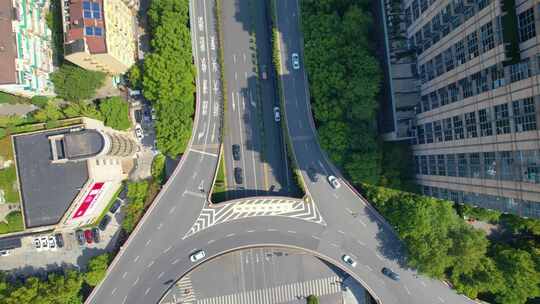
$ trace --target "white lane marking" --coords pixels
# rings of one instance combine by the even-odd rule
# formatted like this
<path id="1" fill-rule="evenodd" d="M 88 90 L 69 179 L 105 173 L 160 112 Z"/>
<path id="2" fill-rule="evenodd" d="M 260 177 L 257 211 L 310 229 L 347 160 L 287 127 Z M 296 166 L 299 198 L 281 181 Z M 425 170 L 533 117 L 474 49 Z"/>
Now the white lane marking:
<path id="1" fill-rule="evenodd" d="M 381 257 L 378 253 L 375 253 L 376 257 L 380 260 L 383 261 L 382 255 Z"/>
<path id="2" fill-rule="evenodd" d="M 139 277 L 138 276 L 132 285 L 133 286 L 135 286 L 138 282 L 139 281 Z"/>
<path id="3" fill-rule="evenodd" d="M 288 230 L 288 233 L 295 234 L 296 234 L 296 231 Z"/>
<path id="4" fill-rule="evenodd" d="M 410 295 L 411 294 L 409 290 L 406 285 L 404 285 L 404 289 L 405 289 L 408 295 Z"/>
<path id="5" fill-rule="evenodd" d="M 337 244 L 333 243 L 329 244 L 337 248 L 339 247 Z"/>
<path id="6" fill-rule="evenodd" d="M 438 297 L 439 301 L 443 303 L 445 302 L 439 295 Z"/>
<path id="7" fill-rule="evenodd" d="M 170 246 L 164 250 L 163 253 L 167 253 L 171 248 L 172 250 L 172 246 Z"/>
<path id="8" fill-rule="evenodd" d="M 340 230 L 336 231 L 341 234 L 345 234 L 346 233 Z"/>
<path id="9" fill-rule="evenodd" d="M 134 260 L 134 262 L 137 262 L 140 256 L 137 256 Z"/>
<path id="10" fill-rule="evenodd" d="M 207 197 L 203 194 L 199 192 L 194 192 L 186 190 L 185 190 L 182 195 L 183 196 L 188 195 L 201 198 L 205 198 Z"/>
<path id="11" fill-rule="evenodd" d="M 147 240 L 147 241 L 145 245 L 145 247 L 149 247 L 147 246 L 151 243 L 151 239 Z"/>
<path id="12" fill-rule="evenodd" d="M 147 266 L 147 268 L 150 268 L 154 263 L 153 259 Z"/>
<path id="13" fill-rule="evenodd" d="M 232 108 L 234 112 L 235 110 L 235 105 L 234 92 L 231 92 L 232 102 Z"/>
<path id="14" fill-rule="evenodd" d="M 374 270 L 368 265 L 366 265 L 366 268 L 370 271 Z"/>
<path id="15" fill-rule="evenodd" d="M 127 272 L 124 272 L 122 276 L 122 280 L 123 278 L 124 280 L 127 275 Z"/>
<path id="16" fill-rule="evenodd" d="M 248 76 L 248 73 L 246 72 L 244 72 L 245 79 L 247 80 Z"/>
<path id="17" fill-rule="evenodd" d="M 161 272 L 158 276 L 157 278 L 160 279 L 164 274 L 164 272 Z"/>
<path id="18" fill-rule="evenodd" d="M 236 54 L 233 54 L 233 62 L 236 63 L 237 59 Z"/>
<path id="19" fill-rule="evenodd" d="M 145 292 L 145 294 L 146 296 L 149 292 L 151 288 L 147 288 Z"/>
<path id="20" fill-rule="evenodd" d="M 367 226 L 366 223 L 365 223 L 360 219 L 357 220 L 365 227 Z"/>
<path id="21" fill-rule="evenodd" d="M 238 80 L 238 75 L 236 71 L 234 74 L 235 80 Z"/>
<path id="22" fill-rule="evenodd" d="M 209 243 L 207 244 L 210 244 L 214 242 L 215 242 L 215 240 L 211 240 L 207 242 Z"/>
<path id="23" fill-rule="evenodd" d="M 271 232 L 276 231 L 278 230 L 276 229 L 267 229 L 267 231 Z"/>
<path id="24" fill-rule="evenodd" d="M 366 244 L 363 242 L 359 240 L 357 240 L 357 243 L 361 245 L 361 246 L 365 246 Z"/>
<path id="25" fill-rule="evenodd" d="M 247 230 L 248 234 L 249 233 L 255 232 L 255 230 Z"/>
<path id="26" fill-rule="evenodd" d="M 157 226 L 157 230 L 160 230 L 162 228 L 163 224 L 161 223 Z"/>
<path id="27" fill-rule="evenodd" d="M 312 238 L 317 239 L 315 240 L 320 240 L 320 238 L 314 235 L 312 235 Z"/>
<path id="28" fill-rule="evenodd" d="M 231 237 L 235 235 L 235 233 L 229 233 L 231 234 L 227 234 L 226 237 Z"/>
<path id="29" fill-rule="evenodd" d="M 177 206 L 174 206 L 169 210 L 169 214 L 171 214 L 175 211 L 176 207 Z"/>
<path id="30" fill-rule="evenodd" d="M 179 261 L 179 259 L 177 259 L 173 261 L 172 264 L 173 265 L 177 264 Z"/>
<path id="31" fill-rule="evenodd" d="M 127 299 L 127 295 L 125 296 L 124 297 L 122 303 L 123 304 L 125 304 Z"/>
<path id="32" fill-rule="evenodd" d="M 421 280 L 420 279 L 421 286 L 422 284 L 425 288 L 427 286 L 425 282 Z"/>
<path id="33" fill-rule="evenodd" d="M 214 157 L 218 157 L 218 155 L 216 154 L 207 152 L 194 149 L 190 149 L 190 151 L 201 154 L 210 156 Z"/>
<path id="34" fill-rule="evenodd" d="M 111 295 L 114 295 L 115 291 L 116 293 L 117 288 L 114 288 L 111 293 Z"/>
<path id="35" fill-rule="evenodd" d="M 347 213 L 348 211 L 351 215 L 353 213 L 351 209 L 347 208 L 346 207 Z"/>

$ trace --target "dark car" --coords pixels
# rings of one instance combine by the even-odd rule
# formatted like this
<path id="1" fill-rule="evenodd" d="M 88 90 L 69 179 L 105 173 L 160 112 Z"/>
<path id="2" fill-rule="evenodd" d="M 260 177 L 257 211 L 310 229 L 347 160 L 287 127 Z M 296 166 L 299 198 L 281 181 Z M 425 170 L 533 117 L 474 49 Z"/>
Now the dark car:
<path id="1" fill-rule="evenodd" d="M 95 243 L 99 243 L 101 240 L 100 236 L 100 232 L 99 229 L 95 228 L 92 228 L 92 233 L 93 239 Z"/>
<path id="2" fill-rule="evenodd" d="M 55 234 L 56 243 L 59 249 L 60 248 L 64 247 L 64 242 L 63 237 L 61 233 L 56 233 L 58 234 Z"/>
<path id="3" fill-rule="evenodd" d="M 234 144 L 233 146 L 232 144 L 232 149 L 233 159 L 237 161 L 241 160 L 240 159 L 240 146 L 238 144 Z"/>
<path id="4" fill-rule="evenodd" d="M 382 269 L 382 273 L 392 279 L 399 282 L 400 278 L 399 274 L 396 273 L 390 269 L 386 267 L 383 267 Z"/>
<path id="5" fill-rule="evenodd" d="M 308 176 L 312 182 L 316 182 L 318 181 L 318 177 L 314 168 L 310 167 L 309 167 L 307 171 Z"/>
<path id="6" fill-rule="evenodd" d="M 136 123 L 141 123 L 142 121 L 142 114 L 141 110 L 136 110 L 134 111 L 135 119 Z"/>
<path id="7" fill-rule="evenodd" d="M 98 226 L 101 231 L 104 231 L 107 227 L 111 219 L 111 218 L 109 215 L 105 215 L 101 221 L 100 222 Z"/>
<path id="8" fill-rule="evenodd" d="M 84 234 L 82 230 L 76 230 L 76 232 L 75 233 L 78 244 L 82 246 L 83 244 L 84 246 L 85 240 Z"/>
<path id="9" fill-rule="evenodd" d="M 89 229 L 88 229 L 84 231 L 84 237 L 87 243 L 89 244 L 93 243 L 93 234 L 91 230 Z"/>
<path id="10" fill-rule="evenodd" d="M 109 211 L 114 214 L 115 213 L 117 212 L 121 205 L 121 202 L 118 200 L 116 200 L 110 208 Z"/>
<path id="11" fill-rule="evenodd" d="M 235 168 L 234 169 L 234 174 L 235 182 L 238 184 L 242 184 L 243 182 L 243 173 L 241 168 L 237 167 Z"/>

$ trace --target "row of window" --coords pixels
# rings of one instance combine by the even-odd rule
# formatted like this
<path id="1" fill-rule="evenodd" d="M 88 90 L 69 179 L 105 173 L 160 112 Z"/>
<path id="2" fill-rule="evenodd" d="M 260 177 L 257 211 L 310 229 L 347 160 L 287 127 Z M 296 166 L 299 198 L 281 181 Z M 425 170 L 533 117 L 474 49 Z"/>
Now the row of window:
<path id="1" fill-rule="evenodd" d="M 462 0 L 458 0 L 450 3 L 445 7 L 412 36 L 414 45 L 419 56 L 424 51 L 454 30 L 489 4 L 492 0 L 478 0 L 476 5 L 472 4 L 465 5 Z M 417 19 L 419 15 L 414 12 L 421 12 L 417 10 L 414 1 L 411 6 L 405 10 L 406 20 L 405 18 L 407 29 L 412 22 L 412 18 Z"/>
<path id="2" fill-rule="evenodd" d="M 482 53 L 487 52 L 503 42 L 501 38 L 495 39 L 493 22 L 490 21 L 481 26 L 479 31 L 475 31 L 437 55 L 427 62 L 419 66 L 419 72 L 422 83 L 433 80 L 433 79 L 453 70 L 455 68 L 478 56 Z"/>
<path id="3" fill-rule="evenodd" d="M 536 218 L 540 218 L 540 202 L 535 202 L 526 200 L 522 200 L 499 196 L 451 190 L 444 188 L 426 186 L 422 186 L 422 191 L 424 195 L 431 196 L 446 200 L 450 200 L 462 204 L 466 204 L 488 209 L 497 210 L 502 212 L 515 214 L 523 217 Z"/>
<path id="4" fill-rule="evenodd" d="M 103 31 L 101 27 L 90 26 L 86 26 L 88 27 L 85 27 L 85 35 L 88 36 L 95 36 L 100 37 L 103 35 Z"/>
<path id="5" fill-rule="evenodd" d="M 422 96 L 419 103 L 416 107 L 416 114 L 424 112 L 483 93 L 484 92 L 496 89 L 506 84 L 508 79 L 510 83 L 522 80 L 530 77 L 540 72 L 540 66 L 535 70 L 531 70 L 531 60 L 528 58 L 520 62 L 505 67 L 501 64 L 497 64 L 463 78 L 446 86 L 428 93 Z M 538 64 L 540 64 L 540 57 L 537 56 Z"/>
<path id="6" fill-rule="evenodd" d="M 525 150 L 523 151 L 511 151 L 483 152 L 451 154 L 427 155 L 415 156 L 415 170 L 416 174 L 439 176 L 462 177 L 524 182 L 540 184 L 540 150 Z"/>
<path id="7" fill-rule="evenodd" d="M 83 1 L 82 6 L 83 4 L 83 18 L 88 19 L 101 19 L 101 17 L 100 4 L 97 2 Z"/>
<path id="8" fill-rule="evenodd" d="M 416 131 L 416 137 L 413 141 L 413 144 L 428 144 L 433 143 L 446 142 L 468 138 L 473 138 L 491 136 L 495 134 L 499 135 L 508 134 L 512 132 L 516 133 L 537 130 L 536 102 L 533 97 L 523 99 L 514 101 L 510 104 L 501 104 L 493 107 L 470 112 L 417 126 Z"/>

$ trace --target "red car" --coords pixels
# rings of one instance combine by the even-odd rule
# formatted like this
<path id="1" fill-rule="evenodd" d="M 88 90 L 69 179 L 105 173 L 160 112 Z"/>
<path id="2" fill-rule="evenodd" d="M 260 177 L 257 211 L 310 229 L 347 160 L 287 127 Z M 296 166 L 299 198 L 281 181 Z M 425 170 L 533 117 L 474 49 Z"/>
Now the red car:
<path id="1" fill-rule="evenodd" d="M 90 244 L 93 242 L 93 235 L 91 230 L 85 230 L 84 232 L 84 236 L 86 240 L 87 243 Z"/>

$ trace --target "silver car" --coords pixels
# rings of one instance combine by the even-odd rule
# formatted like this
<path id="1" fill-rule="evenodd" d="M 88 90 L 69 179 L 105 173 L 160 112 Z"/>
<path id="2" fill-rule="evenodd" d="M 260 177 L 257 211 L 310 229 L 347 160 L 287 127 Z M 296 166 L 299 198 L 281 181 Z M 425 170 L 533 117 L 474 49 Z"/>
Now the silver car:
<path id="1" fill-rule="evenodd" d="M 297 70 L 300 69 L 299 57 L 298 53 L 292 53 L 292 63 L 293 69 Z"/>
<path id="2" fill-rule="evenodd" d="M 344 254 L 342 257 L 343 262 L 344 262 L 349 265 L 353 267 L 357 266 L 356 265 L 356 261 L 355 261 L 348 255 Z"/>
<path id="3" fill-rule="evenodd" d="M 328 181 L 334 189 L 336 189 L 340 188 L 341 185 L 339 181 L 335 176 L 331 175 L 327 177 Z"/>
<path id="4" fill-rule="evenodd" d="M 199 250 L 190 255 L 190 258 L 191 262 L 196 262 L 202 259 L 206 256 L 204 251 L 203 250 Z"/>

